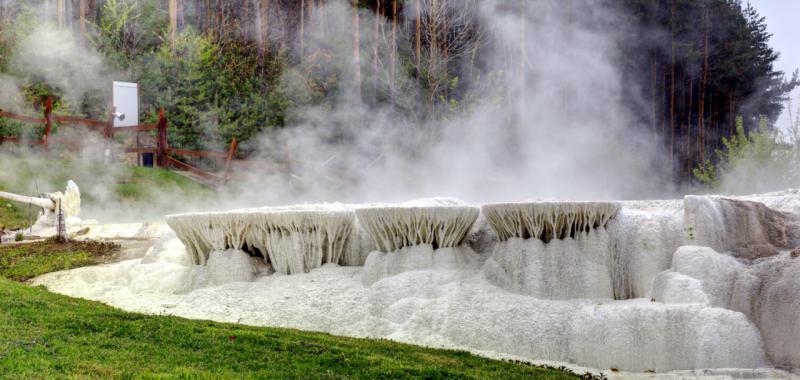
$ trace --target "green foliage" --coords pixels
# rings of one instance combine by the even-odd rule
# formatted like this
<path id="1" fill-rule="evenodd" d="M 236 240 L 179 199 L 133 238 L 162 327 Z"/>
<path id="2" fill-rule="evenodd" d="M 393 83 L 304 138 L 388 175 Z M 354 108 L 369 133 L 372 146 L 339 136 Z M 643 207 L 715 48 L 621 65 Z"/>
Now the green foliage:
<path id="1" fill-rule="evenodd" d="M 142 95 L 142 122 L 153 123 L 160 107 L 165 107 L 170 124 L 170 145 L 187 149 L 223 149 L 236 136 L 246 153 L 254 144 L 246 143 L 262 131 L 295 124 L 311 106 L 320 109 L 336 109 L 353 77 L 352 27 L 332 19 L 323 30 L 324 17 L 308 17 L 297 1 L 272 2 L 269 37 L 256 33 L 255 2 L 245 11 L 241 1 L 211 2 L 181 2 L 177 41 L 171 44 L 167 5 L 164 0 L 105 0 L 88 2 L 88 30 L 81 36 L 76 6 L 67 7 L 67 25 L 56 32 L 76 37 L 92 57 L 97 49 L 115 80 L 139 81 Z M 730 115 L 742 115 L 745 133 L 755 130 L 761 115 L 773 123 L 787 94 L 800 83 L 796 74 L 786 77 L 773 65 L 779 54 L 770 47 L 766 20 L 748 3 L 736 0 L 677 0 L 670 2 L 646 0 L 627 0 L 600 5 L 631 16 L 621 26 L 630 31 L 618 43 L 622 84 L 653 77 L 653 97 L 694 100 L 676 102 L 673 107 L 633 110 L 652 117 L 653 125 L 675 119 L 675 115 L 700 115 L 700 103 L 706 116 L 703 127 L 706 145 L 718 145 L 717 137 L 729 133 Z M 416 58 L 413 2 L 399 0 L 397 41 L 390 41 L 389 25 L 379 26 L 381 33 L 374 33 L 370 17 L 361 18 L 361 52 L 362 102 L 427 127 L 434 136 L 436 126 L 472 111 L 476 104 L 498 106 L 515 103 L 507 86 L 510 75 L 496 76 L 532 59 L 515 49 L 517 41 L 500 41 L 474 6 L 449 6 L 444 10 L 433 10 L 434 2 L 424 2 L 421 41 L 421 56 Z M 42 0 L 4 2 L 0 28 L 0 75 L 10 75 L 23 91 L 15 108 L 29 115 L 39 115 L 43 98 L 54 96 L 56 113 L 77 114 L 103 120 L 110 100 L 108 93 L 98 90 L 65 101 L 61 87 L 25 73 L 23 65 L 8 64 L 21 38 L 40 26 L 58 24 Z M 687 125 L 653 130 L 665 142 L 696 141 L 699 121 L 689 121 Z M 40 137 L 41 131 L 0 119 L 0 135 Z M 696 176 L 705 184 L 716 182 L 716 158 L 698 165 Z M 705 149 L 683 149 L 670 145 L 679 162 L 697 163 Z M 621 99 L 639 99 L 641 86 L 622 86 Z M 375 0 L 359 0 L 358 6 L 365 15 L 378 6 Z M 564 7 L 564 12 L 574 13 L 577 26 L 586 7 Z M 97 89 L 110 89 L 110 76 L 98 75 Z M 303 43 L 299 43 L 299 15 L 307 16 Z M 510 15 L 521 11 L 519 1 L 501 7 Z M 547 15 L 530 12 L 531 26 Z M 0 97 L 0 108 L 11 108 L 8 100 Z M 496 58 L 502 56 L 507 65 L 495 67 Z M 704 102 L 697 101 L 701 83 Z M 254 41 L 269 41 L 259 48 Z M 668 66 L 675 75 L 665 75 Z"/>
<path id="2" fill-rule="evenodd" d="M 171 145 L 189 149 L 217 149 L 226 145 L 234 137 L 243 142 L 265 128 L 284 126 L 287 102 L 278 89 L 262 85 L 255 46 L 247 42 L 231 40 L 220 42 L 209 36 L 200 34 L 187 27 L 176 39 L 174 49 L 166 44 L 155 52 L 146 56 L 140 82 L 143 89 L 142 100 L 150 122 L 155 122 L 159 107 L 164 107 L 171 126 L 169 135 Z"/>
<path id="3" fill-rule="evenodd" d="M 0 109 L 26 114 L 32 116 L 41 117 L 40 107 L 49 96 L 53 96 L 57 99 L 59 94 L 52 87 L 47 85 L 41 78 L 32 77 L 26 73 L 24 67 L 18 67 L 9 64 L 20 38 L 30 32 L 34 25 L 38 22 L 27 8 L 21 8 L 19 14 L 6 25 L 0 25 Z M 6 136 L 40 138 L 41 128 L 32 128 L 28 124 L 0 117 L 0 136 Z M 15 93 L 18 85 L 21 93 Z M 57 100 L 54 107 L 60 106 Z"/>
<path id="4" fill-rule="evenodd" d="M 8 26 L 0 25 L 0 107 L 13 112 L 35 117 L 42 117 L 44 106 L 48 98 L 53 98 L 53 112 L 70 114 L 80 112 L 82 104 L 74 105 L 68 104 L 62 97 L 62 92 L 55 83 L 48 83 L 46 79 L 36 74 L 32 74 L 27 66 L 10 64 L 8 60 L 14 56 L 16 48 L 25 48 L 19 45 L 24 38 L 34 32 L 34 29 L 43 27 L 36 6 L 29 4 L 19 6 L 18 14 L 10 22 Z M 0 136 L 20 136 L 32 139 L 40 139 L 45 128 L 41 125 L 36 125 L 0 118 Z M 92 98 L 83 102 L 87 103 L 97 102 Z"/>
<path id="5" fill-rule="evenodd" d="M 0 137 L 20 137 L 25 127 L 23 123 L 15 121 L 10 119 L 0 118 Z"/>
<path id="6" fill-rule="evenodd" d="M 792 185 L 798 183 L 797 166 L 800 162 L 800 146 L 796 142 L 788 141 L 776 131 L 769 126 L 769 122 L 766 117 L 760 118 L 759 128 L 748 133 L 744 131 L 743 117 L 736 117 L 736 133 L 729 138 L 723 137 L 722 142 L 723 148 L 716 150 L 717 162 L 706 161 L 693 169 L 693 175 L 702 184 L 710 188 L 727 192 L 739 192 L 764 191 Z"/>
<path id="7" fill-rule="evenodd" d="M 717 165 L 707 158 L 706 160 L 700 163 L 694 168 L 692 172 L 696 180 L 698 180 L 702 184 L 712 189 L 716 189 L 718 185 Z"/>
<path id="8" fill-rule="evenodd" d="M 12 51 L 14 38 L 15 35 L 12 28 L 2 27 L 4 28 L 0 28 L 0 73 L 7 71 L 8 59 Z"/>
<path id="9" fill-rule="evenodd" d="M 747 156 L 758 141 L 763 143 L 763 139 L 758 136 L 762 131 L 746 134 L 744 130 L 743 118 L 740 116 L 735 121 L 736 129 L 736 133 L 729 138 L 723 136 L 722 141 L 723 149 L 718 149 L 715 151 L 718 159 L 716 165 L 707 160 L 693 170 L 694 176 L 703 184 L 715 188 L 719 185 L 719 173 L 736 166 L 743 159 Z"/>
<path id="10" fill-rule="evenodd" d="M 94 44 L 106 57 L 106 62 L 117 68 L 133 70 L 143 53 L 154 51 L 160 46 L 163 40 L 162 36 L 167 26 L 167 19 L 159 10 L 155 0 L 106 0 L 100 13 L 100 17 L 95 29 L 97 33 L 89 34 Z"/>

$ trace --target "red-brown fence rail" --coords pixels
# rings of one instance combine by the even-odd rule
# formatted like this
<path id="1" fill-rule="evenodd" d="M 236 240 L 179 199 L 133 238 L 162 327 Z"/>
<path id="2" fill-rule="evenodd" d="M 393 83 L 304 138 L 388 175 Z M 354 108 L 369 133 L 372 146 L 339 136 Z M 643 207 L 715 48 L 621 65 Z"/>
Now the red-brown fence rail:
<path id="1" fill-rule="evenodd" d="M 119 133 L 142 132 L 157 130 L 156 147 L 124 147 L 124 153 L 151 153 L 155 155 L 156 166 L 167 169 L 175 169 L 189 172 L 206 181 L 218 184 L 226 184 L 230 177 L 231 165 L 235 157 L 238 144 L 235 136 L 232 140 L 229 148 L 226 152 L 216 151 L 203 151 L 172 148 L 168 146 L 167 133 L 169 124 L 162 107 L 159 113 L 157 124 L 145 124 L 123 127 L 113 127 L 113 112 L 109 113 L 109 119 L 105 121 L 86 119 L 73 116 L 57 115 L 52 115 L 52 98 L 48 98 L 41 118 L 15 114 L 7 111 L 0 110 L 0 117 L 31 124 L 44 124 L 44 131 L 41 140 L 30 140 L 12 136 L 6 137 L 0 136 L 0 144 L 7 142 L 20 145 L 41 146 L 47 149 L 51 141 L 70 147 L 80 146 L 81 142 L 75 139 L 51 137 L 53 122 L 63 125 L 80 125 L 103 134 L 106 146 L 109 147 L 111 139 Z M 200 157 L 224 160 L 224 171 L 222 176 L 210 173 L 177 159 L 173 156 Z"/>

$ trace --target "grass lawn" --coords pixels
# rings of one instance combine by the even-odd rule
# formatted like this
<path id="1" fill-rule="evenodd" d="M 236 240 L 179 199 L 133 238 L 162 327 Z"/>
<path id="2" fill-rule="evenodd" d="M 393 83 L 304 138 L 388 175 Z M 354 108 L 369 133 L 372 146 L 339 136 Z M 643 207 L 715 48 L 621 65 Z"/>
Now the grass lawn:
<path id="1" fill-rule="evenodd" d="M 38 245 L 0 246 L 0 379 L 90 378 L 105 379 L 119 378 L 178 379 L 334 378 L 430 378 L 566 379 L 580 377 L 567 371 L 483 358 L 461 351 L 432 349 L 380 340 L 347 338 L 287 329 L 253 327 L 164 316 L 153 316 L 124 312 L 99 303 L 53 294 L 42 288 L 28 286 L 10 279 L 23 279 L 50 271 L 90 264 L 111 247 L 71 245 L 59 246 L 53 242 Z"/>
<path id="2" fill-rule="evenodd" d="M 0 246 L 0 276 L 15 281 L 24 281 L 44 273 L 76 268 L 82 266 L 97 264 L 101 262 L 104 257 L 113 253 L 120 247 L 113 243 L 90 241 L 72 241 L 63 244 L 50 240 L 42 242 L 28 243 L 14 245 Z"/>
<path id="3" fill-rule="evenodd" d="M 29 225 L 29 219 L 35 221 L 39 212 L 39 207 L 33 207 L 29 210 L 27 205 L 15 202 L 11 202 L 4 199 L 0 199 L 0 229 L 7 229 L 11 230 L 25 227 Z M 0 186 L 0 192 L 4 189 Z"/>
<path id="4" fill-rule="evenodd" d="M 152 195 L 157 193 L 158 190 L 168 190 L 171 192 L 180 194 L 184 197 L 194 198 L 214 195 L 214 191 L 208 187 L 176 173 L 172 171 L 166 170 L 159 168 L 137 167 L 128 167 L 124 174 L 118 177 L 115 189 L 116 195 L 120 201 L 131 203 L 143 203 L 150 200 Z"/>

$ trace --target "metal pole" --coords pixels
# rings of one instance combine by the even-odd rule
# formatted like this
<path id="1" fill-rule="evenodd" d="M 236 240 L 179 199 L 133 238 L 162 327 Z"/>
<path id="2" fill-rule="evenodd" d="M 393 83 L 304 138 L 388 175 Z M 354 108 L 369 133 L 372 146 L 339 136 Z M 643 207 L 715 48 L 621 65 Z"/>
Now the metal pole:
<path id="1" fill-rule="evenodd" d="M 55 204 L 52 200 L 43 198 L 35 197 L 31 197 L 0 191 L 0 197 L 5 199 L 17 202 L 31 204 L 44 208 L 51 210 L 55 208 Z"/>
<path id="2" fill-rule="evenodd" d="M 67 243 L 67 233 L 65 221 L 65 214 L 62 205 L 63 198 L 57 197 L 55 201 L 55 211 L 57 231 L 57 240 L 62 243 Z"/>

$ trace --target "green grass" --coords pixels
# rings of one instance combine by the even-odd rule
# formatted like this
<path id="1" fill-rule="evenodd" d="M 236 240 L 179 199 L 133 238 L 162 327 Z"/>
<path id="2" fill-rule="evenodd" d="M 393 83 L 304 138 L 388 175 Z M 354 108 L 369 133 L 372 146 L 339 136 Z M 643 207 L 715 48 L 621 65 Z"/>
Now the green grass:
<path id="1" fill-rule="evenodd" d="M 27 226 L 29 223 L 29 213 L 28 206 L 20 203 L 7 201 L 4 199 L 0 199 L 0 229 L 18 229 Z M 40 209 L 34 207 L 30 210 L 32 218 L 35 220 Z"/>
<path id="2" fill-rule="evenodd" d="M 48 241 L 13 245 L 0 246 L 0 276 L 17 281 L 24 281 L 41 274 L 100 263 L 103 257 L 112 253 L 118 248 L 115 244 L 89 241 L 85 242 L 75 241 L 64 244 L 49 240 Z"/>
<path id="3" fill-rule="evenodd" d="M 126 175 L 120 177 L 116 185 L 116 194 L 120 201 L 127 202 L 141 202 L 151 200 L 160 191 L 167 190 L 171 192 L 195 198 L 209 196 L 213 194 L 213 190 L 192 180 L 168 170 L 158 168 L 136 167 L 130 167 Z"/>
<path id="4" fill-rule="evenodd" d="M 25 278 L 56 269 L 81 265 L 87 257 L 105 254 L 96 247 L 81 251 L 79 247 L 62 247 L 50 243 L 40 246 L 0 247 L 0 312 L 0 379 L 92 378 L 97 379 L 254 379 L 270 378 L 339 379 L 351 378 L 376 379 L 413 378 L 440 379 L 450 378 L 501 379 L 566 379 L 579 377 L 567 371 L 483 358 L 461 351 L 433 349 L 381 340 L 347 338 L 288 329 L 252 327 L 163 316 L 149 316 L 121 311 L 99 303 L 53 294 L 42 288 L 29 286 L 12 281 L 4 277 Z M 20 257 L 27 258 L 22 270 Z"/>

